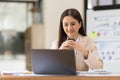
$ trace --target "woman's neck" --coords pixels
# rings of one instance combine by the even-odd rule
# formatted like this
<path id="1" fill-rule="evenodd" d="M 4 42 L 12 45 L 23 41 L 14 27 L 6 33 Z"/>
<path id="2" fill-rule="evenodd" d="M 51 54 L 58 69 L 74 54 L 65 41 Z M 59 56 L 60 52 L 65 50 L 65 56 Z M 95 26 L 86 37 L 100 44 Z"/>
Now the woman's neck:
<path id="1" fill-rule="evenodd" d="M 78 35 L 71 37 L 67 37 L 70 39 L 78 40 L 77 39 L 79 34 L 76 34 Z"/>

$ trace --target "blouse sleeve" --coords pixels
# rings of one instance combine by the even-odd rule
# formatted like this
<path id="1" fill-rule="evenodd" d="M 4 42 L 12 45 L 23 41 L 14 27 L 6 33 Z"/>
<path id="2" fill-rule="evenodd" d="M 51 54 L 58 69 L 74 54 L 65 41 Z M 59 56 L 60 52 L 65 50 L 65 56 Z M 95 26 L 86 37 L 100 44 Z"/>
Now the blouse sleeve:
<path id="1" fill-rule="evenodd" d="M 92 39 L 89 39 L 88 45 L 87 49 L 88 47 L 89 52 L 88 59 L 85 60 L 86 64 L 90 67 L 88 68 L 95 69 L 103 69 L 103 62 L 100 56 L 99 57 L 99 53 L 97 47 L 95 43 Z"/>

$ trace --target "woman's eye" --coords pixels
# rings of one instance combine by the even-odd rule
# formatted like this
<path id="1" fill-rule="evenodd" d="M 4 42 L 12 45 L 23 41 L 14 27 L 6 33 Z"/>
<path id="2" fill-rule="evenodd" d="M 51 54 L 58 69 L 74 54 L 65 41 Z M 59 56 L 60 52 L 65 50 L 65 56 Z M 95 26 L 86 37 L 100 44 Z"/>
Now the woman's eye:
<path id="1" fill-rule="evenodd" d="M 71 24 L 72 26 L 76 24 L 74 23 Z"/>
<path id="2" fill-rule="evenodd" d="M 64 24 L 64 26 L 68 26 L 68 24 Z"/>

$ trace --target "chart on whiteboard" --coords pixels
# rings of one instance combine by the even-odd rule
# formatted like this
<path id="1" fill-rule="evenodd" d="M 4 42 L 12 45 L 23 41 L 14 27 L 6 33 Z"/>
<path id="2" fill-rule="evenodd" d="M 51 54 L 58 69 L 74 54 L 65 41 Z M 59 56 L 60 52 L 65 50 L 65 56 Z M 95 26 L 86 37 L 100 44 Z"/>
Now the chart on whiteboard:
<path id="1" fill-rule="evenodd" d="M 118 9 L 113 9 L 111 10 L 100 10 L 96 11 L 92 10 L 87 10 L 87 16 L 86 23 L 87 35 L 94 39 L 98 47 L 100 55 L 102 58 L 105 64 L 104 68 L 105 66 L 105 68 L 109 66 L 109 67 L 111 66 L 112 67 L 114 65 L 118 65 L 120 68 L 120 65 L 117 64 L 120 62 L 120 10 Z M 116 68 L 119 68 L 115 66 L 114 68 L 118 69 Z"/>

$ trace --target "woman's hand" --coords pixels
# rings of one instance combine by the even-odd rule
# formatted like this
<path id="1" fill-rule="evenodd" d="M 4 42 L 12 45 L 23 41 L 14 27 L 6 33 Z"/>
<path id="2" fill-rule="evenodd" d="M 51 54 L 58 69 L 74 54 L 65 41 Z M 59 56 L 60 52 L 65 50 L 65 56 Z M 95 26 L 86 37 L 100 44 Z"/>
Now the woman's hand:
<path id="1" fill-rule="evenodd" d="M 84 58 L 87 59 L 88 57 L 89 51 L 83 46 L 79 43 L 74 41 L 73 41 L 69 44 L 71 44 L 70 47 L 72 47 L 76 50 L 82 52 L 84 54 Z"/>
<path id="2" fill-rule="evenodd" d="M 74 40 L 67 40 L 63 42 L 59 49 L 75 49 L 71 46 L 71 42 Z"/>
<path id="3" fill-rule="evenodd" d="M 74 50 L 82 52 L 84 54 L 84 58 L 87 59 L 88 57 L 89 51 L 85 48 L 79 43 L 76 42 L 72 40 L 68 40 L 64 42 L 63 43 L 60 47 L 60 49 L 74 49 Z"/>

